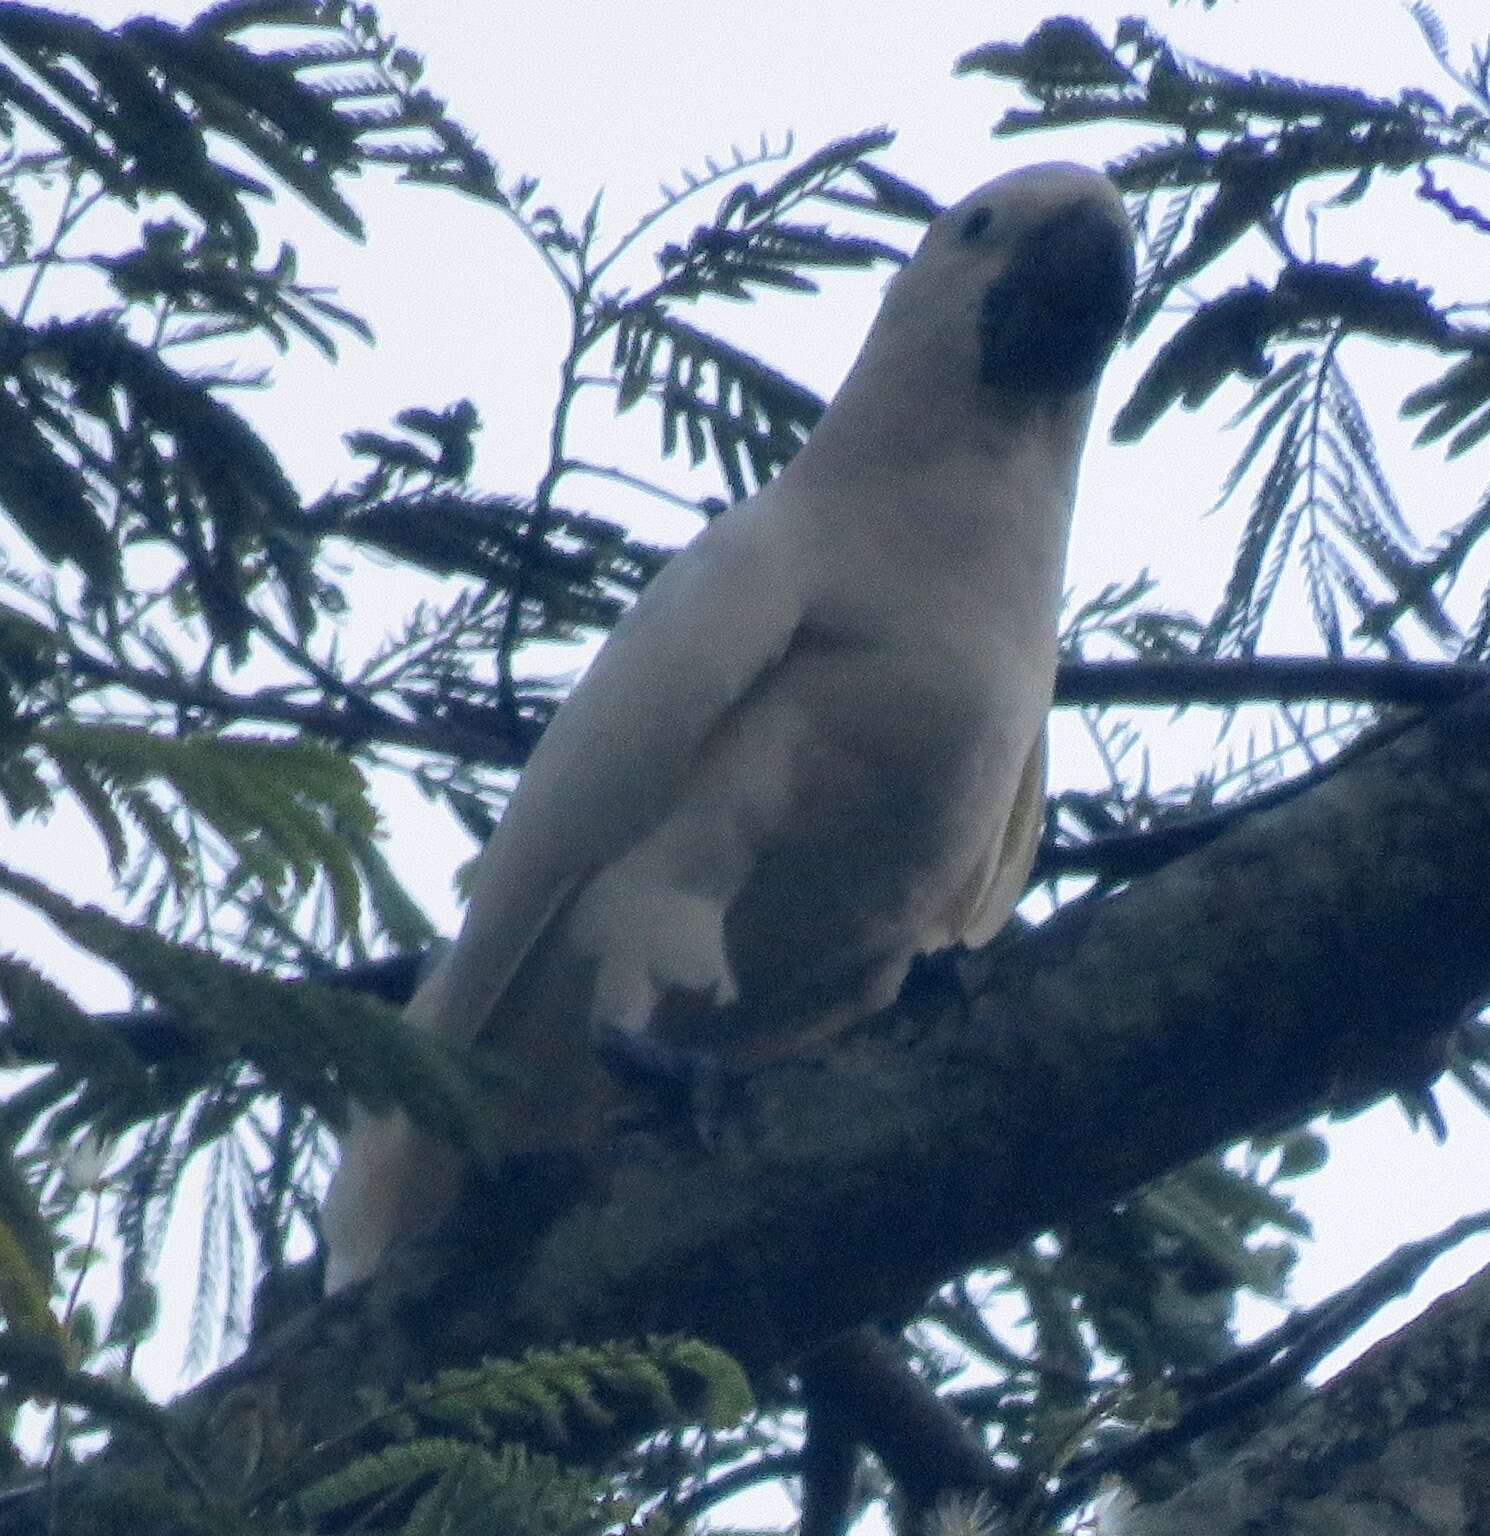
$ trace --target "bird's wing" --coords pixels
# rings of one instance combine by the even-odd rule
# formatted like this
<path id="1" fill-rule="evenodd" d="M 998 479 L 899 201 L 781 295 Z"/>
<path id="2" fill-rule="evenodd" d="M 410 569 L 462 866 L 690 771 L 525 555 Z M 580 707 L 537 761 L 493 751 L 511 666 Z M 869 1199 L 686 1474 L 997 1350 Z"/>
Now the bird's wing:
<path id="1" fill-rule="evenodd" d="M 773 488 L 726 511 L 662 570 L 616 629 L 541 740 L 478 865 L 464 927 L 446 964 L 431 981 L 432 994 L 410 1006 L 414 1019 L 455 1039 L 471 1039 L 485 1027 L 522 962 L 578 886 L 648 833 L 675 805 L 709 736 L 767 668 L 787 650 L 803 609 L 789 529 L 775 526 Z"/>
<path id="2" fill-rule="evenodd" d="M 1008 817 L 989 829 L 994 835 L 981 868 L 981 887 L 967 913 L 959 940 L 970 948 L 989 942 L 1005 925 L 1023 892 L 1038 849 L 1043 826 L 1047 756 L 1047 728 L 1042 725 L 1038 738 L 1029 752 Z"/>

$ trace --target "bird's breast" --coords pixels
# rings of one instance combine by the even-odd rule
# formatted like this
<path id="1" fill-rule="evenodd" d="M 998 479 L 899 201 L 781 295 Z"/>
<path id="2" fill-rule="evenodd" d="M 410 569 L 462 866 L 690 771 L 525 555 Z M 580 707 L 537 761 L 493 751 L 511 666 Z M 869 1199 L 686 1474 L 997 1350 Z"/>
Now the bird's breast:
<path id="1" fill-rule="evenodd" d="M 1007 705 L 1028 690 L 999 690 L 923 645 L 886 644 L 839 631 L 804 632 L 707 742 L 684 792 L 665 821 L 590 885 L 575 912 L 585 946 L 607 956 L 627 955 L 624 971 L 601 988 L 600 1013 L 648 1029 L 665 1017 L 675 1038 L 688 1041 L 692 1019 L 699 1037 L 718 1047 L 724 1010 L 731 1036 L 742 1041 L 768 1033 L 799 1037 L 805 1020 L 833 1012 L 861 1013 L 891 1000 L 912 957 L 925 948 L 1001 824 L 1038 724 Z"/>

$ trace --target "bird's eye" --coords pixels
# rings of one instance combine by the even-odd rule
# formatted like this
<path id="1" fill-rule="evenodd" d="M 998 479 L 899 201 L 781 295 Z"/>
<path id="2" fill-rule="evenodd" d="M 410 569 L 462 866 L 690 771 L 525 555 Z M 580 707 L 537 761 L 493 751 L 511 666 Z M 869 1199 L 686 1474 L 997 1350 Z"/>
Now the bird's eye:
<path id="1" fill-rule="evenodd" d="M 963 222 L 959 234 L 962 241 L 969 243 L 976 241 L 986 232 L 992 221 L 992 215 L 988 208 L 982 206 L 972 211 Z"/>

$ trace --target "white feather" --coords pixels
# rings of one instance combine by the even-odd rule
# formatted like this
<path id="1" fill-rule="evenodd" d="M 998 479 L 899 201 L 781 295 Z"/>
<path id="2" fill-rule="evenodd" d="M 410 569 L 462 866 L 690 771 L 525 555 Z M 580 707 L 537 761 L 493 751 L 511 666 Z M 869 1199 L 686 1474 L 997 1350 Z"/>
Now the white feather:
<path id="1" fill-rule="evenodd" d="M 913 957 L 964 937 L 990 937 L 1013 910 L 1034 849 L 1068 526 L 1093 390 L 1035 398 L 979 384 L 984 304 L 1010 263 L 1016 235 L 1071 207 L 1087 205 L 1119 227 L 1122 207 L 1106 178 L 1075 166 L 1045 166 L 994 181 L 939 218 L 890 288 L 858 361 L 810 440 L 773 485 L 722 514 L 650 584 L 547 730 L 482 858 L 459 941 L 410 1007 L 411 1022 L 459 1041 L 478 1039 L 528 1084 L 494 1109 L 513 1147 L 593 1136 L 594 1029 L 663 1030 L 742 1060 L 770 1054 L 891 1001 Z M 396 1233 L 434 1220 L 442 1200 L 429 1198 L 429 1152 L 398 1117 L 358 1122 L 325 1212 L 335 1286 L 366 1271 Z M 988 233 L 969 237 L 968 212 L 986 207 Z"/>

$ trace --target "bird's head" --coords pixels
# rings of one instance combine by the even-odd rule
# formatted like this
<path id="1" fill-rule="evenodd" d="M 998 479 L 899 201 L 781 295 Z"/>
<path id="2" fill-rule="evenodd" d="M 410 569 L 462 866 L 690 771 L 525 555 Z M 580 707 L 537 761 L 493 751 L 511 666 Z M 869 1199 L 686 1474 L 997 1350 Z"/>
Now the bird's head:
<path id="1" fill-rule="evenodd" d="M 1102 173 L 1069 162 L 1029 166 L 990 181 L 936 218 L 911 262 L 896 279 L 885 304 L 887 321 L 903 308 L 923 328 L 929 318 L 935 334 L 923 335 L 955 375 L 957 387 L 975 386 L 1002 396 L 1057 397 L 1081 392 L 1094 384 L 1119 336 L 1131 300 L 1135 276 L 1132 232 L 1117 190 Z"/>
<path id="2" fill-rule="evenodd" d="M 897 475 L 939 495 L 944 508 L 966 487 L 969 514 L 984 517 L 989 461 L 997 461 L 999 483 L 1020 494 L 1038 519 L 1069 503 L 1100 374 L 1120 334 L 1134 290 L 1134 237 L 1117 189 L 1103 173 L 1073 164 L 1051 163 L 1024 168 L 987 183 L 933 220 L 915 254 L 891 282 L 859 357 L 789 473 L 815 476 L 820 488 L 839 487 L 845 506 L 857 505 L 863 480 L 883 483 Z"/>

